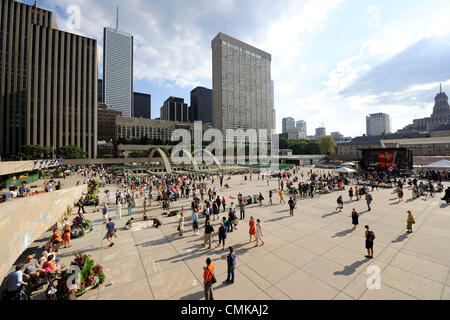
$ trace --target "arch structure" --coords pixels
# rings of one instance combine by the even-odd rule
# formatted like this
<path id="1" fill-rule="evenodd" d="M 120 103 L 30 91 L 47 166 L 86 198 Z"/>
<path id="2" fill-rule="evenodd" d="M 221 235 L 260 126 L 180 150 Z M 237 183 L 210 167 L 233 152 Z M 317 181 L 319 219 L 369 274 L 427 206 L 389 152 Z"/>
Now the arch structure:
<path id="1" fill-rule="evenodd" d="M 152 150 L 148 158 L 147 169 L 148 170 L 150 169 L 150 165 L 156 152 L 160 155 L 163 160 L 164 165 L 167 173 L 170 174 L 172 174 L 172 168 L 170 164 L 170 162 L 166 154 L 160 148 L 156 148 Z"/>
<path id="2" fill-rule="evenodd" d="M 200 151 L 204 152 L 212 158 L 215 164 L 219 170 L 223 170 L 223 168 L 216 156 L 212 154 L 209 150 L 205 149 L 201 150 L 202 149 L 197 149 L 199 150 L 195 150 L 192 154 L 193 156 Z M 195 157 L 194 160 L 195 162 Z"/>
<path id="3" fill-rule="evenodd" d="M 184 152 L 182 153 L 185 154 L 189 159 L 193 166 L 195 172 L 199 172 L 200 170 L 198 166 L 198 164 L 194 157 L 185 149 L 184 148 L 180 150 Z"/>

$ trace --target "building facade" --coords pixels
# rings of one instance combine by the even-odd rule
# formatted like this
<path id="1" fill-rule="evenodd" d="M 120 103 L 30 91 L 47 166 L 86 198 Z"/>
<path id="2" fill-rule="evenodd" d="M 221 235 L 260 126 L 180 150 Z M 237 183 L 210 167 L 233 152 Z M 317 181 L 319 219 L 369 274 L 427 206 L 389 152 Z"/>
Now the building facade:
<path id="1" fill-rule="evenodd" d="M 191 91 L 190 96 L 190 122 L 197 121 L 201 121 L 207 124 L 212 127 L 213 125 L 213 95 L 212 90 L 202 87 L 197 87 Z"/>
<path id="2" fill-rule="evenodd" d="M 103 95 L 104 103 L 111 106 L 116 110 L 122 112 L 123 116 L 132 117 L 133 113 L 133 37 L 131 34 L 107 27 L 104 27 L 103 57 Z"/>
<path id="3" fill-rule="evenodd" d="M 211 42 L 212 49 L 213 87 L 213 127 L 223 131 L 230 129 L 273 129 L 273 110 L 271 83 L 271 55 L 263 51 L 231 37 L 220 32 Z"/>
<path id="4" fill-rule="evenodd" d="M 448 98 L 446 94 L 442 90 L 442 84 L 440 87 L 440 92 L 436 95 L 435 99 L 435 103 L 432 114 L 430 117 L 419 119 L 414 119 L 413 124 L 406 127 L 402 130 L 410 130 L 414 131 L 431 133 L 433 130 L 443 124 L 450 123 L 450 107 L 448 103 Z"/>
<path id="5" fill-rule="evenodd" d="M 138 118 L 142 118 L 151 119 L 151 95 L 142 93 L 134 92 L 134 106 L 133 117 Z"/>
<path id="6" fill-rule="evenodd" d="M 114 141 L 116 129 L 115 128 L 115 120 L 117 116 L 122 116 L 122 112 L 112 109 L 111 107 L 104 104 L 98 104 L 98 141 L 105 141 L 107 142 Z"/>
<path id="7" fill-rule="evenodd" d="M 190 121 L 190 115 L 189 117 L 188 107 L 183 98 L 173 97 L 169 97 L 164 103 L 160 110 L 160 119 L 169 121 L 188 122 Z"/>
<path id="8" fill-rule="evenodd" d="M 287 133 L 289 130 L 294 129 L 295 129 L 295 119 L 291 117 L 287 117 L 282 119 L 282 133 Z"/>
<path id="9" fill-rule="evenodd" d="M 54 17 L 52 12 L 11 0 L 0 0 L 0 154 L 6 156 L 17 155 L 23 145 L 38 145 L 51 147 L 55 149 L 69 145 L 76 145 L 82 148 L 89 158 L 96 158 L 97 148 L 97 41 L 92 39 L 58 30 Z"/>
<path id="10" fill-rule="evenodd" d="M 98 93 L 98 98 L 97 100 L 99 104 L 102 103 L 104 103 L 103 94 L 103 81 L 102 79 L 98 79 L 97 91 Z"/>
<path id="11" fill-rule="evenodd" d="M 320 127 L 315 129 L 315 137 L 316 139 L 320 139 L 321 137 L 326 136 L 326 128 L 324 127 Z"/>
<path id="12" fill-rule="evenodd" d="M 391 133 L 391 124 L 389 115 L 384 113 L 375 113 L 377 114 L 372 114 L 366 117 L 366 132 L 367 136 L 374 136 Z"/>
<path id="13" fill-rule="evenodd" d="M 158 139 L 164 142 L 170 142 L 172 132 L 177 129 L 185 129 L 190 131 L 193 138 L 194 123 L 181 122 L 175 121 L 160 120 L 140 118 L 130 118 L 117 116 L 115 119 L 116 140 L 123 139 L 129 140 L 134 139 L 139 139 L 145 137 L 156 140 Z M 207 124 L 203 123 L 203 130 L 207 130 Z"/>

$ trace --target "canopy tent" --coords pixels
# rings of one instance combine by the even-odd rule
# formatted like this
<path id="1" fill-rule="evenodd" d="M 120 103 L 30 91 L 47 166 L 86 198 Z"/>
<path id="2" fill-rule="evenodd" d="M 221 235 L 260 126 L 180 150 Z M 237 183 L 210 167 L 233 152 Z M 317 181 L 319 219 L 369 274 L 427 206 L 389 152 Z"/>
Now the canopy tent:
<path id="1" fill-rule="evenodd" d="M 357 165 L 353 162 L 347 162 L 342 164 L 343 167 L 351 166 L 355 166 Z"/>
<path id="2" fill-rule="evenodd" d="M 450 169 L 450 161 L 445 159 L 429 164 L 430 165 L 425 165 L 424 168 L 445 168 Z"/>
<path id="3" fill-rule="evenodd" d="M 335 172 L 344 173 L 353 173 L 357 171 L 355 170 L 344 167 L 339 167 L 341 168 L 338 168 L 334 170 Z"/>

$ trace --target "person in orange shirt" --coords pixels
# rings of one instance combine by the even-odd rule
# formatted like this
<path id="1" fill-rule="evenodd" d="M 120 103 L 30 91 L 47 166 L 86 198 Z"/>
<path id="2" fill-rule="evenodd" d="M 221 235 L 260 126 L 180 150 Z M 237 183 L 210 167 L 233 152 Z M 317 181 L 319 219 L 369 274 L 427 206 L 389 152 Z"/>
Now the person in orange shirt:
<path id="1" fill-rule="evenodd" d="M 204 267 L 203 280 L 204 278 L 204 286 L 205 300 L 214 300 L 213 295 L 212 285 L 213 285 L 215 277 L 214 276 L 214 266 L 210 258 L 206 258 L 206 267 Z"/>
<path id="2" fill-rule="evenodd" d="M 56 253 L 60 247 L 63 243 L 63 240 L 61 236 L 58 232 L 58 230 L 56 227 L 54 230 L 53 228 L 52 242 L 53 248 Z"/>
<path id="3" fill-rule="evenodd" d="M 63 229 L 63 240 L 65 248 L 70 247 L 71 247 L 70 241 L 71 239 L 71 229 L 69 225 L 67 224 L 66 224 Z"/>

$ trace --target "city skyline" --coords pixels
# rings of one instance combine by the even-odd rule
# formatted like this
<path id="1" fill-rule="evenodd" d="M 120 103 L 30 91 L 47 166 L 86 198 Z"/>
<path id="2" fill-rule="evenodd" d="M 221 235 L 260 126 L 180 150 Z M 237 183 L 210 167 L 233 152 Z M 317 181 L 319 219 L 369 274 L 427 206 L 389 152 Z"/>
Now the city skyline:
<path id="1" fill-rule="evenodd" d="M 378 112 L 391 113 L 393 131 L 403 128 L 414 119 L 429 116 L 433 107 L 433 97 L 441 81 L 445 90 L 450 84 L 450 72 L 447 67 L 450 48 L 448 44 L 448 25 L 450 4 L 437 1 L 411 1 L 407 6 L 382 0 L 374 5 L 353 0 L 313 1 L 288 1 L 281 3 L 263 1 L 256 7 L 249 1 L 241 1 L 239 9 L 236 1 L 199 2 L 195 5 L 176 1 L 141 2 L 139 6 L 127 6 L 125 0 L 114 3 L 105 0 L 83 2 L 80 29 L 69 30 L 67 8 L 71 5 L 81 5 L 79 1 L 57 0 L 41 0 L 38 5 L 54 10 L 58 25 L 63 29 L 97 39 L 101 56 L 103 25 L 115 25 L 115 4 L 121 5 L 120 28 L 135 34 L 135 91 L 151 93 L 155 105 L 161 105 L 168 96 L 177 96 L 189 101 L 189 92 L 197 86 L 212 88 L 210 42 L 217 32 L 223 32 L 273 54 L 273 79 L 275 83 L 275 103 L 277 118 L 277 132 L 281 132 L 281 119 L 288 116 L 305 119 L 313 129 L 323 123 L 332 131 L 340 130 L 345 136 L 356 136 L 365 133 L 365 115 Z M 180 25 L 180 19 L 167 19 L 168 16 L 186 16 L 191 16 Z M 343 119 L 351 121 L 354 125 L 342 128 Z M 102 57 L 99 55 L 99 77 L 101 77 Z M 413 25 L 416 18 L 421 20 L 421 26 Z M 152 118 L 159 116 L 154 108 Z M 202 13 L 194 9 L 202 5 Z M 342 38 L 342 34 L 351 34 L 351 37 Z M 398 63 L 409 59 L 410 64 Z M 348 21 L 348 16 L 358 17 Z"/>

